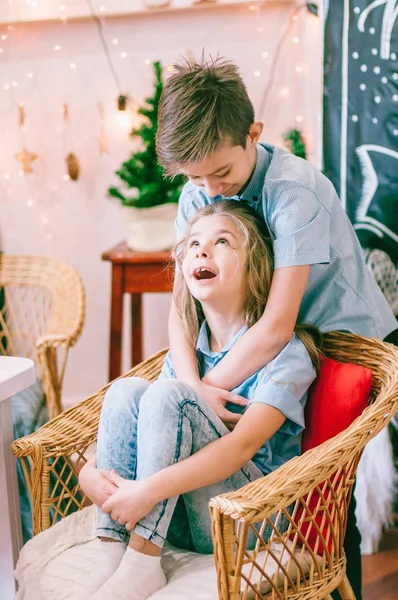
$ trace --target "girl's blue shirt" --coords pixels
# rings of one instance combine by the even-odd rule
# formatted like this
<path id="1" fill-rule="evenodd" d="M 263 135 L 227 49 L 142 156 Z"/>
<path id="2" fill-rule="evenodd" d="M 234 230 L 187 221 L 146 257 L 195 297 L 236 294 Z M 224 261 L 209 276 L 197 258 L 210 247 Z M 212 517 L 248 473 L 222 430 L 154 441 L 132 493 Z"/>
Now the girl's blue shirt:
<path id="1" fill-rule="evenodd" d="M 301 453 L 301 436 L 305 425 L 304 418 L 304 409 L 307 399 L 308 390 L 317 375 L 309 355 L 303 343 L 293 334 L 292 338 L 282 351 L 266 366 L 250 377 L 232 391 L 237 394 L 249 400 L 248 408 L 232 404 L 227 404 L 228 409 L 237 412 L 250 409 L 250 405 L 255 402 L 260 402 L 274 407 L 284 414 L 286 420 L 282 426 L 260 449 L 255 455 L 252 460 L 265 475 Z M 197 354 L 200 374 L 201 378 L 219 362 L 243 334 L 248 329 L 245 325 L 220 352 L 214 352 L 210 349 L 208 325 L 204 320 L 200 330 L 197 343 Z M 175 378 L 170 351 L 166 356 L 160 378 Z"/>
<path id="2" fill-rule="evenodd" d="M 244 191 L 233 199 L 246 202 L 264 218 L 273 241 L 275 268 L 305 265 L 311 265 L 309 277 L 299 311 L 298 322 L 316 325 L 322 331 L 342 330 L 383 339 L 397 327 L 397 322 L 391 309 L 365 263 L 362 250 L 353 227 L 340 202 L 332 183 L 317 169 L 308 162 L 280 148 L 266 144 L 258 144 L 256 167 Z M 184 235 L 188 220 L 202 207 L 222 199 L 221 195 L 211 199 L 206 195 L 203 189 L 189 182 L 182 191 L 176 223 L 179 238 Z"/>

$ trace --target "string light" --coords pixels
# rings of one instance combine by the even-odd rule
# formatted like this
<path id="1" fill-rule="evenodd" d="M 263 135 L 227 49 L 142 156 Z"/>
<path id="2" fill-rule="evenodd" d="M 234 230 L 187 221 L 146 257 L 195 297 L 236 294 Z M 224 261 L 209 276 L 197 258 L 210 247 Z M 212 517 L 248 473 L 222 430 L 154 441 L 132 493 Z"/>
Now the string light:
<path id="1" fill-rule="evenodd" d="M 120 57 L 121 55 L 122 60 L 123 59 L 127 57 L 127 53 L 125 52 L 121 52 Z"/>
<path id="2" fill-rule="evenodd" d="M 264 51 L 265 52 L 262 52 L 261 56 L 264 58 L 268 58 L 269 55 L 268 52 Z"/>
<path id="3" fill-rule="evenodd" d="M 298 44 L 299 42 L 299 38 L 297 37 L 293 37 L 292 40 L 293 43 Z"/>
<path id="4" fill-rule="evenodd" d="M 260 77 L 261 74 L 260 71 L 254 71 L 254 76 L 259 77 Z"/>
<path id="5" fill-rule="evenodd" d="M 60 45 L 56 45 L 54 48 L 54 51 L 59 51 L 61 50 L 61 46 Z"/>
<path id="6" fill-rule="evenodd" d="M 151 64 L 151 60 L 148 58 L 145 59 L 145 64 L 148 65 L 150 65 Z"/>
<path id="7" fill-rule="evenodd" d="M 296 118 L 296 122 L 300 122 L 299 123 L 303 122 L 303 117 L 301 115 L 297 115 Z"/>
<path id="8" fill-rule="evenodd" d="M 112 43 L 113 45 L 117 45 L 119 42 L 117 38 L 113 38 Z"/>
<path id="9" fill-rule="evenodd" d="M 73 62 L 71 63 L 70 64 L 70 69 L 72 69 L 72 70 L 76 68 L 76 64 Z"/>

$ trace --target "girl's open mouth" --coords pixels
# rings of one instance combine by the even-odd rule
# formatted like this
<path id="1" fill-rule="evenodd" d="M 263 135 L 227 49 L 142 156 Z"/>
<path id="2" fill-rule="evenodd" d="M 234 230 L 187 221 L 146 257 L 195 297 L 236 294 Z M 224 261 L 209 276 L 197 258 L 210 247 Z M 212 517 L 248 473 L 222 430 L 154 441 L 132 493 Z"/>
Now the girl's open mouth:
<path id="1" fill-rule="evenodd" d="M 200 267 L 196 269 L 195 269 L 193 273 L 194 278 L 197 280 L 207 280 L 212 279 L 216 277 L 216 273 L 214 272 L 210 269 L 206 267 Z"/>

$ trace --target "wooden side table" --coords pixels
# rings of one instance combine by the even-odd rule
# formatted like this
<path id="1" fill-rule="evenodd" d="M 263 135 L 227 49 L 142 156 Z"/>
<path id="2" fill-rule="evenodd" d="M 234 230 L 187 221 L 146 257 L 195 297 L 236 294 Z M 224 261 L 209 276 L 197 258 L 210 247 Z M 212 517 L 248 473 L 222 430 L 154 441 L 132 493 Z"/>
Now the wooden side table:
<path id="1" fill-rule="evenodd" d="M 142 301 L 142 294 L 154 292 L 171 292 L 173 285 L 174 269 L 169 251 L 161 252 L 136 252 L 128 249 L 126 243 L 122 242 L 101 255 L 102 259 L 112 262 L 111 309 L 109 363 L 109 380 L 111 381 L 121 375 L 122 349 L 123 303 L 123 294 L 127 293 L 131 295 L 131 322 L 132 327 L 131 342 L 132 363 L 133 367 L 143 361 Z"/>
<path id="2" fill-rule="evenodd" d="M 1 484 L 0 499 L 0 574 L 1 600 L 13 600 L 15 596 L 14 570 L 22 544 L 21 522 L 16 467 L 16 462 L 11 450 L 11 444 L 14 438 L 13 433 L 12 410 L 11 397 L 34 383 L 36 378 L 35 373 L 35 365 L 31 359 L 16 357 L 0 356 L 0 480 Z"/>

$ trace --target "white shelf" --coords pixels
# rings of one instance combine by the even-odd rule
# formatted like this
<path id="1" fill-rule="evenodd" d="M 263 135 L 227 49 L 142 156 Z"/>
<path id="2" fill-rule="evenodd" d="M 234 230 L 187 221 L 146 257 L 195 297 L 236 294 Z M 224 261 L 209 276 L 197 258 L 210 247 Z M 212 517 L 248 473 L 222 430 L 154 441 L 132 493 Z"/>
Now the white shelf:
<path id="1" fill-rule="evenodd" d="M 270 4 L 298 4 L 297 0 L 220 0 L 216 1 L 210 0 L 163 0 L 159 0 L 159 4 L 151 6 L 155 0 L 106 0 L 92 0 L 92 6 L 97 16 L 101 18 L 107 18 L 140 15 L 144 15 L 202 9 L 207 8 L 217 8 L 229 6 L 254 6 L 263 8 Z M 30 23 L 46 21 L 59 21 L 62 16 L 67 20 L 82 20 L 92 18 L 87 0 L 64 0 L 63 4 L 54 0 L 37 0 L 37 5 L 28 4 L 26 0 L 15 0 L 10 4 L 5 0 L 0 0 L 0 24 Z M 64 10 L 60 10 L 60 6 L 65 6 Z M 106 8 L 101 11 L 101 7 Z"/>

